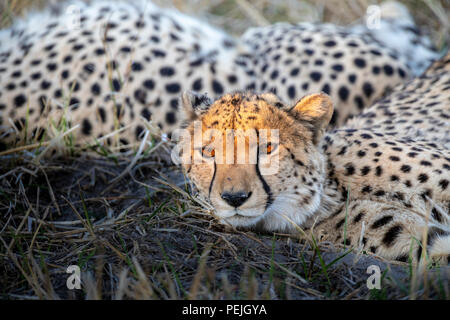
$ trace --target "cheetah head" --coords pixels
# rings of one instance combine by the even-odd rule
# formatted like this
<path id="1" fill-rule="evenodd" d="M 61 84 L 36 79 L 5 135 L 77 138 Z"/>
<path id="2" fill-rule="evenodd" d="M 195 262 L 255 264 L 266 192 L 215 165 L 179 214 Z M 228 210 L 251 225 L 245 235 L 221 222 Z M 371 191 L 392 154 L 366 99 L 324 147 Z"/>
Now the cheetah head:
<path id="1" fill-rule="evenodd" d="M 274 95 L 269 93 L 261 94 L 239 93 L 227 94 L 214 101 L 205 96 L 187 92 L 182 95 L 182 104 L 190 120 L 186 130 L 187 136 L 182 163 L 189 177 L 197 187 L 201 195 L 210 200 L 220 221 L 235 227 L 244 227 L 270 231 L 286 231 L 302 223 L 318 209 L 325 177 L 325 159 L 317 146 L 332 116 L 333 108 L 330 98 L 325 94 L 313 94 L 303 98 L 293 106 L 286 106 Z"/>

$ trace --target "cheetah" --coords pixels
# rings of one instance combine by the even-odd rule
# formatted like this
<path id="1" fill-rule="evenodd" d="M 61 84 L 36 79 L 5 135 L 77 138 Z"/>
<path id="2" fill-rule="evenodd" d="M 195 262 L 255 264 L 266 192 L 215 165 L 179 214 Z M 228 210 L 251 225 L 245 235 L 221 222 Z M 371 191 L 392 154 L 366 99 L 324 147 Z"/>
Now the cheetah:
<path id="1" fill-rule="evenodd" d="M 199 140 L 201 144 L 185 145 L 187 158 L 197 155 L 202 161 L 183 161 L 183 169 L 198 189 L 200 196 L 210 201 L 220 222 L 236 227 L 273 232 L 298 232 L 298 228 L 313 231 L 319 239 L 362 249 L 390 260 L 417 263 L 430 261 L 447 264 L 450 257 L 450 134 L 450 52 L 442 60 L 435 63 L 421 76 L 394 88 L 391 94 L 373 105 L 343 127 L 327 132 L 326 128 L 333 115 L 333 100 L 325 93 L 307 95 L 291 106 L 272 93 L 258 94 L 243 92 L 229 93 L 214 101 L 206 97 L 187 92 L 183 95 L 182 104 L 193 121 L 187 129 L 189 136 Z M 237 162 L 239 138 L 245 148 L 240 151 L 246 154 L 244 161 Z M 263 173 L 275 159 L 280 163 L 273 173 Z M 279 130 L 277 139 L 272 140 L 266 131 Z M 423 233 L 427 234 L 426 248 L 422 245 Z"/>
<path id="2" fill-rule="evenodd" d="M 62 127 L 69 127 L 75 145 L 96 144 L 111 147 L 139 146 L 147 129 L 169 135 L 183 124 L 187 117 L 180 106 L 180 94 L 187 89 L 217 98 L 225 93 L 243 89 L 258 92 L 270 91 L 285 101 L 293 103 L 303 96 L 313 92 L 326 92 L 334 102 L 334 111 L 330 126 L 339 126 L 381 97 L 393 87 L 420 72 L 437 56 L 426 37 L 421 37 L 410 15 L 404 7 L 395 3 L 383 4 L 381 8 L 381 23 L 378 29 L 369 29 L 365 26 L 343 27 L 305 23 L 293 24 L 281 23 L 265 27 L 253 28 L 237 38 L 195 19 L 171 9 L 162 9 L 149 2 L 97 1 L 88 4 L 78 1 L 66 2 L 55 9 L 31 14 L 8 29 L 0 31 L 0 139 L 3 149 L 27 140 L 40 141 L 54 137 Z M 403 46 L 395 46 L 401 37 Z"/>

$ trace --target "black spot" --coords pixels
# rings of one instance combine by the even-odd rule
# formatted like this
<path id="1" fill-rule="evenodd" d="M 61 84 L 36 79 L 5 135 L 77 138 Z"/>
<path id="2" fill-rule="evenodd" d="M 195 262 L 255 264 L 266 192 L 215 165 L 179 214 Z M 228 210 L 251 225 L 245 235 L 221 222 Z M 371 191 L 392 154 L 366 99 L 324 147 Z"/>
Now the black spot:
<path id="1" fill-rule="evenodd" d="M 357 67 L 362 68 L 364 68 L 366 65 L 366 61 L 364 59 L 360 58 L 356 58 L 354 59 L 354 63 Z"/>
<path id="2" fill-rule="evenodd" d="M 94 53 L 99 56 L 100 55 L 101 55 L 105 54 L 105 50 L 103 48 L 99 48 L 95 50 Z"/>
<path id="3" fill-rule="evenodd" d="M 320 80 L 322 76 L 323 75 L 319 72 L 312 72 L 310 73 L 310 77 L 313 81 L 317 82 L 320 81 Z"/>
<path id="4" fill-rule="evenodd" d="M 322 89 L 321 91 L 327 94 L 330 94 L 331 90 L 329 85 L 327 82 L 322 88 Z"/>
<path id="5" fill-rule="evenodd" d="M 402 172 L 407 173 L 411 171 L 411 166 L 407 165 L 402 165 L 400 169 Z"/>
<path id="6" fill-rule="evenodd" d="M 350 74 L 348 77 L 350 83 L 355 83 L 357 78 L 358 77 L 354 74 Z"/>
<path id="7" fill-rule="evenodd" d="M 380 197 L 385 195 L 385 191 L 383 190 L 377 190 L 374 194 L 375 196 L 379 196 Z"/>
<path id="8" fill-rule="evenodd" d="M 442 216 L 439 212 L 434 206 L 432 210 L 431 213 L 432 211 L 432 216 L 436 221 L 441 222 L 443 221 Z"/>
<path id="9" fill-rule="evenodd" d="M 155 86 L 155 82 L 151 79 L 148 79 L 143 82 L 144 87 L 149 90 L 153 90 Z"/>
<path id="10" fill-rule="evenodd" d="M 358 109 L 360 110 L 364 109 L 364 102 L 362 97 L 358 95 L 357 94 L 354 98 L 354 101 Z"/>
<path id="11" fill-rule="evenodd" d="M 99 84 L 98 83 L 94 83 L 91 87 L 91 91 L 93 94 L 97 96 L 101 94 L 101 88 Z"/>
<path id="12" fill-rule="evenodd" d="M 345 218 L 341 219 L 336 225 L 335 228 L 338 229 L 345 223 Z"/>
<path id="13" fill-rule="evenodd" d="M 177 93 L 181 90 L 181 86 L 177 83 L 168 83 L 170 84 L 166 84 L 165 89 L 166 87 L 167 92 L 172 93 Z"/>
<path id="14" fill-rule="evenodd" d="M 42 60 L 36 59 L 31 61 L 31 65 L 34 66 L 38 65 L 42 62 L 40 61 Z"/>
<path id="15" fill-rule="evenodd" d="M 142 104 L 146 104 L 147 94 L 145 90 L 138 89 L 134 91 L 134 98 L 139 102 Z"/>
<path id="16" fill-rule="evenodd" d="M 290 75 L 290 76 L 294 76 L 299 75 L 297 74 L 301 71 L 300 70 L 299 68 L 295 68 L 291 70 Z"/>
<path id="17" fill-rule="evenodd" d="M 337 52 L 333 54 L 334 59 L 335 58 L 339 58 L 343 56 L 343 52 Z"/>
<path id="18" fill-rule="evenodd" d="M 426 166 L 432 166 L 432 163 L 428 161 L 422 160 L 420 163 L 421 165 Z"/>
<path id="19" fill-rule="evenodd" d="M 409 256 L 408 254 L 404 254 L 402 255 L 401 255 L 395 258 L 396 261 L 403 262 L 408 262 L 409 260 Z"/>
<path id="20" fill-rule="evenodd" d="M 61 76 L 63 79 L 67 79 L 69 76 L 69 72 L 68 70 L 64 70 L 61 74 Z"/>
<path id="21" fill-rule="evenodd" d="M 82 44 L 77 44 L 73 46 L 73 50 L 75 51 L 78 51 L 84 48 L 84 45 Z"/>
<path id="22" fill-rule="evenodd" d="M 294 85 L 290 85 L 292 86 L 289 86 L 287 91 L 288 95 L 291 99 L 294 99 L 296 95 L 296 90 Z"/>
<path id="23" fill-rule="evenodd" d="M 140 140 L 138 139 L 140 139 L 142 132 L 143 134 L 144 128 L 142 126 L 138 125 L 135 130 L 135 133 L 136 139 Z"/>
<path id="24" fill-rule="evenodd" d="M 229 75 L 227 78 L 230 84 L 235 84 L 237 81 L 238 80 L 236 76 L 234 75 Z"/>
<path id="25" fill-rule="evenodd" d="M 396 156 L 391 156 L 388 158 L 392 161 L 396 162 L 400 161 L 400 158 Z"/>
<path id="26" fill-rule="evenodd" d="M 278 70 L 274 70 L 271 74 L 270 77 L 273 81 L 275 79 L 277 78 L 279 74 Z"/>
<path id="27" fill-rule="evenodd" d="M 428 181 L 428 175 L 427 175 L 423 173 L 421 173 L 420 175 L 419 173 L 418 179 L 420 182 L 421 183 L 426 183 L 424 182 Z"/>
<path id="28" fill-rule="evenodd" d="M 82 122 L 82 133 L 85 135 L 90 135 L 92 131 L 92 126 L 89 120 L 88 119 L 84 119 Z"/>
<path id="29" fill-rule="evenodd" d="M 48 90 L 46 89 L 50 88 L 51 84 L 51 82 L 44 80 L 41 83 L 41 89 L 44 90 Z"/>
<path id="30" fill-rule="evenodd" d="M 73 58 L 71 55 L 68 55 L 63 58 L 63 63 L 67 63 L 65 64 L 72 62 Z"/>
<path id="31" fill-rule="evenodd" d="M 117 79 L 113 79 L 112 83 L 112 87 L 115 92 L 117 92 L 121 90 L 121 84 L 119 80 Z"/>
<path id="32" fill-rule="evenodd" d="M 69 106 L 73 109 L 77 109 L 79 106 L 79 100 L 77 98 L 73 97 L 74 98 L 71 98 L 69 102 Z"/>
<path id="33" fill-rule="evenodd" d="M 147 109 L 149 108 L 144 108 L 143 110 L 142 108 L 141 115 L 148 121 L 150 121 L 151 116 L 151 112 Z"/>
<path id="34" fill-rule="evenodd" d="M 285 49 L 290 53 L 293 53 L 295 51 L 295 47 L 294 46 L 290 46 Z"/>
<path id="35" fill-rule="evenodd" d="M 392 245 L 393 243 L 397 238 L 400 234 L 403 229 L 400 225 L 396 225 L 392 227 L 385 233 L 385 234 L 382 240 L 383 244 L 388 247 Z"/>
<path id="36" fill-rule="evenodd" d="M 84 65 L 83 70 L 88 74 L 92 74 L 95 70 L 95 65 L 92 63 L 88 63 Z"/>
<path id="37" fill-rule="evenodd" d="M 214 79 L 212 82 L 212 86 L 214 93 L 219 94 L 217 95 L 223 94 L 224 90 L 224 89 L 222 85 L 220 82 Z M 179 89 L 178 90 L 179 92 Z"/>
<path id="38" fill-rule="evenodd" d="M 376 170 L 376 176 L 378 176 L 378 177 L 382 175 L 383 171 L 382 167 L 381 166 L 377 166 L 375 172 Z"/>
<path id="39" fill-rule="evenodd" d="M 355 217 L 353 220 L 353 223 L 356 223 L 360 221 L 365 214 L 365 213 L 366 212 L 362 211 L 356 216 Z"/>
<path id="40" fill-rule="evenodd" d="M 40 72 L 36 72 L 36 73 L 31 74 L 31 78 L 32 80 L 36 80 L 40 78 L 42 77 L 40 76 L 42 76 Z"/>
<path id="41" fill-rule="evenodd" d="M 389 76 L 391 76 L 393 73 L 393 69 L 390 65 L 386 64 L 383 67 L 384 73 Z"/>
<path id="42" fill-rule="evenodd" d="M 341 242 L 345 245 L 351 245 L 351 240 L 349 239 L 344 239 L 346 240 Z"/>
<path id="43" fill-rule="evenodd" d="M 68 83 L 68 89 L 72 91 L 72 92 L 76 92 L 79 91 L 80 87 L 79 83 L 77 81 L 73 80 Z"/>
<path id="44" fill-rule="evenodd" d="M 16 87 L 17 86 L 13 83 L 9 83 L 6 87 L 7 88 L 5 89 L 10 91 L 15 89 Z"/>
<path id="45" fill-rule="evenodd" d="M 133 62 L 131 66 L 131 70 L 137 72 L 139 72 L 143 70 L 143 67 L 141 63 L 137 62 Z"/>
<path id="46" fill-rule="evenodd" d="M 175 124 L 176 122 L 176 116 L 174 112 L 170 112 L 166 113 L 166 120 L 168 124 Z"/>
<path id="47" fill-rule="evenodd" d="M 57 68 L 57 64 L 55 63 L 48 63 L 47 65 L 47 69 L 50 71 L 55 71 Z"/>
<path id="48" fill-rule="evenodd" d="M 166 53 L 165 52 L 160 50 L 155 49 L 153 50 L 152 51 L 153 55 L 156 57 L 165 57 L 166 55 Z"/>
<path id="49" fill-rule="evenodd" d="M 353 175 L 355 171 L 355 169 L 353 165 L 354 164 L 348 163 L 345 166 L 346 171 L 345 174 L 347 176 Z"/>
<path id="50" fill-rule="evenodd" d="M 175 69 L 172 67 L 162 67 L 160 70 L 161 77 L 162 76 L 169 77 L 174 75 L 175 73 Z"/>
<path id="51" fill-rule="evenodd" d="M 103 107 L 99 107 L 98 110 L 99 115 L 102 122 L 102 123 L 106 123 L 106 113 Z"/>
<path id="52" fill-rule="evenodd" d="M 171 99 L 170 101 L 171 109 L 172 107 L 175 111 L 176 110 L 178 109 L 178 105 L 179 103 L 177 98 L 173 99 Z"/>
<path id="53" fill-rule="evenodd" d="M 406 77 L 406 73 L 402 68 L 398 68 L 398 72 L 401 78 L 405 78 Z"/>
<path id="54" fill-rule="evenodd" d="M 368 166 L 364 166 L 361 170 L 361 175 L 365 176 L 366 175 L 370 172 L 371 168 Z"/>
<path id="55" fill-rule="evenodd" d="M 22 107 L 26 102 L 26 97 L 22 94 L 20 94 L 14 98 L 14 103 L 15 107 Z"/>
<path id="56" fill-rule="evenodd" d="M 20 71 L 16 71 L 12 73 L 11 76 L 11 77 L 16 78 L 20 77 L 22 74 L 22 72 Z"/>
<path id="57" fill-rule="evenodd" d="M 202 84 L 202 80 L 203 79 L 199 78 L 193 82 L 192 87 L 193 90 L 198 92 L 198 91 L 202 90 L 203 85 Z"/>
<path id="58" fill-rule="evenodd" d="M 342 101 L 346 101 L 347 100 L 349 95 L 349 91 L 347 87 L 344 86 L 340 87 L 340 88 L 338 92 L 339 96 Z"/>
<path id="59" fill-rule="evenodd" d="M 376 66 L 373 66 L 372 69 L 372 73 L 376 75 L 380 73 L 380 67 Z"/>
<path id="60" fill-rule="evenodd" d="M 372 224 L 371 228 L 376 229 L 381 227 L 389 223 L 393 220 L 393 217 L 391 216 L 385 216 L 377 220 Z"/>
<path id="61" fill-rule="evenodd" d="M 439 186 L 443 189 L 441 190 L 446 190 L 449 184 L 449 181 L 445 179 L 441 179 L 443 180 L 440 180 L 438 184 L 439 184 Z"/>
<path id="62" fill-rule="evenodd" d="M 340 72 L 344 70 L 342 69 L 344 69 L 342 64 L 334 64 L 333 66 L 332 64 L 332 69 L 335 71 Z"/>
<path id="63" fill-rule="evenodd" d="M 369 98 L 370 98 L 370 97 L 373 93 L 374 92 L 373 88 L 371 84 L 367 82 L 364 82 L 363 87 L 363 91 L 365 95 Z"/>

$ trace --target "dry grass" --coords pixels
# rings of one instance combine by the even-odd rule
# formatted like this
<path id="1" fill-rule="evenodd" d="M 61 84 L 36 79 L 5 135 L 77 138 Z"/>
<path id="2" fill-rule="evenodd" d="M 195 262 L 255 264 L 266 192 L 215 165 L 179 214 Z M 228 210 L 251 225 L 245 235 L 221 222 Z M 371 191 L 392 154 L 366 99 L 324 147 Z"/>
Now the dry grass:
<path id="1" fill-rule="evenodd" d="M 164 152 L 170 146 L 158 145 L 158 152 L 144 152 L 136 154 L 120 154 L 99 147 L 97 158 L 82 154 L 65 140 L 69 156 L 44 160 L 34 151 L 25 147 L 12 153 L 0 155 L 0 294 L 3 299 L 296 299 L 396 299 L 419 298 L 449 299 L 448 270 L 432 269 L 424 282 L 410 265 L 402 263 L 388 265 L 380 259 L 348 248 L 334 248 L 328 243 L 318 243 L 309 235 L 258 234 L 230 229 L 216 223 L 207 205 L 192 196 L 192 191 L 179 169 L 172 166 Z M 174 1 L 174 5 L 183 11 L 199 16 L 236 34 L 250 26 L 277 21 L 330 21 L 344 24 L 352 22 L 362 15 L 367 1 L 334 1 L 293 1 L 277 2 L 272 0 L 256 1 L 249 7 L 246 1 L 191 1 Z M 448 23 L 437 17 L 447 12 L 442 1 L 406 1 L 414 14 L 431 32 L 436 44 L 441 48 L 448 44 Z M 40 7 L 49 1 L 12 0 L 0 3 L 1 26 L 9 25 L 15 16 L 32 7 Z M 372 264 L 379 265 L 383 272 L 382 290 L 368 290 L 366 286 L 366 268 Z M 68 290 L 66 268 L 71 265 L 81 266 L 83 283 L 81 290 Z M 290 10 L 286 10 L 288 3 L 292 5 Z"/>
<path id="2" fill-rule="evenodd" d="M 407 263 L 387 264 L 380 259 L 360 252 L 355 248 L 334 248 L 328 243 L 318 243 L 309 235 L 258 234 L 230 229 L 216 223 L 207 206 L 192 196 L 189 184 L 179 170 L 171 166 L 166 156 L 141 156 L 132 169 L 128 170 L 132 157 L 91 158 L 83 155 L 72 158 L 47 160 L 36 163 L 32 157 L 27 155 L 3 157 L 0 172 L 0 270 L 3 275 L 0 279 L 1 297 L 5 299 L 262 299 L 391 299 L 420 298 L 449 299 L 448 270 L 431 269 L 425 282 L 416 279 L 419 274 Z M 368 290 L 366 286 L 366 268 L 372 264 L 379 265 L 384 274 L 381 290 Z M 82 269 L 82 290 L 68 290 L 66 267 L 77 264 Z"/>

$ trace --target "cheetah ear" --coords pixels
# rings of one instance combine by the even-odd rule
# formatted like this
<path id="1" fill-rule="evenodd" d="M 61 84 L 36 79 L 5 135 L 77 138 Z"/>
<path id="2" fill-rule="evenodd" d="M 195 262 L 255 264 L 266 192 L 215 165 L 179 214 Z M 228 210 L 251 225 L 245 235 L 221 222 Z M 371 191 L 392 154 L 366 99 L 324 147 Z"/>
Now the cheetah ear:
<path id="1" fill-rule="evenodd" d="M 320 140 L 325 131 L 325 130 L 331 119 L 333 112 L 333 104 L 331 99 L 326 93 L 321 93 L 317 94 L 308 95 L 299 100 L 290 111 L 290 113 L 293 117 L 302 122 L 308 124 L 313 133 L 313 141 L 316 145 Z"/>
<path id="2" fill-rule="evenodd" d="M 181 100 L 183 108 L 186 113 L 188 120 L 194 120 L 206 112 L 213 102 L 206 94 L 200 94 L 190 91 L 184 91 L 182 95 Z"/>

